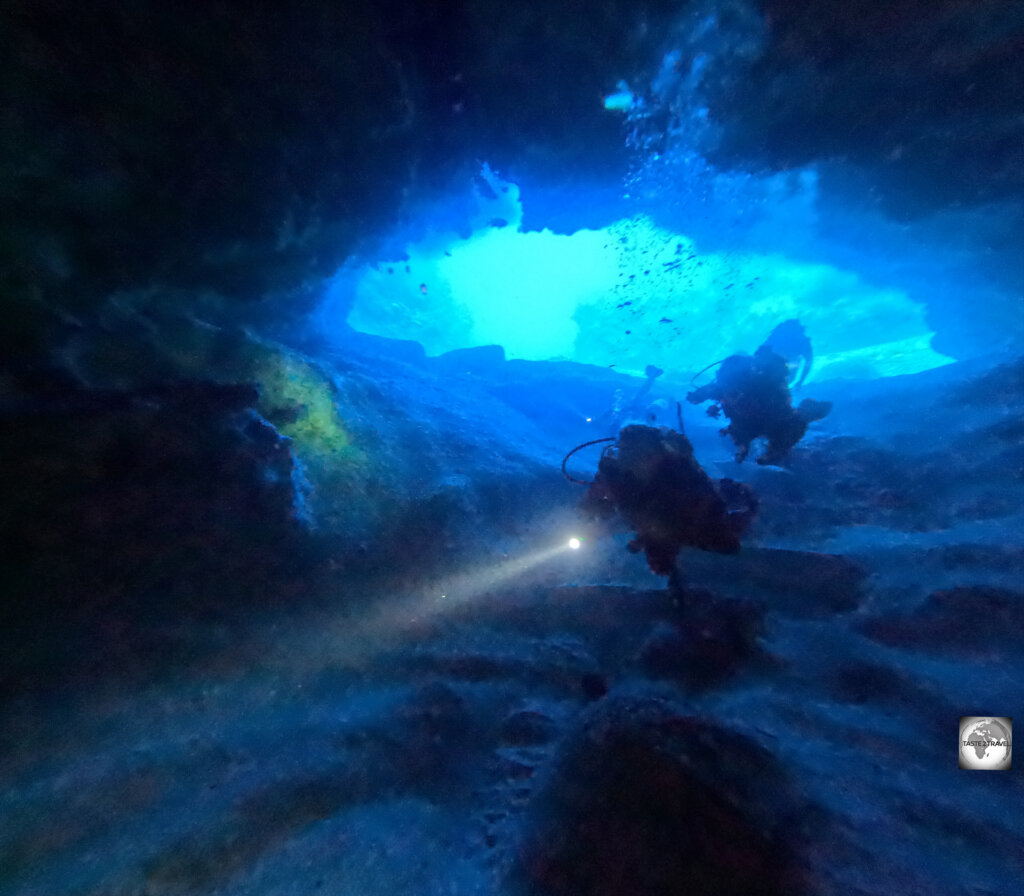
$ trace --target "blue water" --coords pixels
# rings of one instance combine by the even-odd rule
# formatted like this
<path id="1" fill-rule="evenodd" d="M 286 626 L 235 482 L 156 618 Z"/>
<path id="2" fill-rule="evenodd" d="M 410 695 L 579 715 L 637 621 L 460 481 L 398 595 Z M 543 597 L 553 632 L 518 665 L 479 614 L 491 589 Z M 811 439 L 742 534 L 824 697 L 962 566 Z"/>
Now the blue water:
<path id="1" fill-rule="evenodd" d="M 1021 76 L 976 80 L 939 103 L 960 71 L 976 76 L 1022 41 L 1012 4 L 973 19 L 958 4 L 944 4 L 932 62 L 946 73 L 895 121 L 883 80 L 900 58 L 875 41 L 885 11 L 856 4 L 798 33 L 811 44 L 774 44 L 773 17 L 803 19 L 790 3 L 689 3 L 655 41 L 644 14 L 621 24 L 625 43 L 649 48 L 641 64 L 594 79 L 592 107 L 618 138 L 608 164 L 558 170 L 527 139 L 488 141 L 428 184 L 411 175 L 401 201 L 362 231 L 334 272 L 294 286 L 295 303 L 223 303 L 211 291 L 181 310 L 143 290 L 115 292 L 95 318 L 61 322 L 70 334 L 52 353 L 79 386 L 40 397 L 13 374 L 3 381 L 3 460 L 9 488 L 11 595 L 3 605 L 0 737 L 0 894 L 477 894 L 603 896 L 642 894 L 1018 894 L 1024 877 L 1023 763 L 992 771 L 961 768 L 961 718 L 1024 719 L 1024 323 L 1020 250 L 1024 207 L 1007 138 L 984 114 Z M 431 97 L 390 42 L 373 59 L 403 90 L 396 109 L 434 101 L 454 117 L 475 115 L 474 84 L 445 69 L 443 17 L 417 35 L 445 86 Z M 725 382 L 787 320 L 800 323 L 808 349 L 776 348 L 781 380 Z M 508 8 L 498 31 L 523 45 L 506 77 L 558 96 L 559 85 L 530 75 L 545 42 Z M 961 172 L 913 166 L 922 151 L 944 142 L 977 158 Z M 917 60 L 914 4 L 900 3 L 885 34 Z M 771 428 L 781 420 L 799 430 L 776 453 Z M 630 457 L 630 425 L 656 447 Z M 747 444 L 737 433 L 759 413 L 768 420 Z M 352 115 L 371 145 L 387 129 Z M 722 111 L 723 96 L 744 112 L 738 123 Z M 834 24 L 855 46 L 831 43 Z"/>

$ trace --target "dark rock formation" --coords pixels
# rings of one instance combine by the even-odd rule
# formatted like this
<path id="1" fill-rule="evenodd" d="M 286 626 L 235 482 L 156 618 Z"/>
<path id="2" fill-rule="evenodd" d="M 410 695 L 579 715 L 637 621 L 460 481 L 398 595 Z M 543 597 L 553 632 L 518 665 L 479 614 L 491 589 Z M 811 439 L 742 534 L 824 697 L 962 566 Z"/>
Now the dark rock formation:
<path id="1" fill-rule="evenodd" d="M 747 666 L 765 657 L 759 641 L 764 632 L 764 608 L 751 601 L 725 600 L 709 592 L 699 592 L 691 590 L 681 604 L 677 618 L 657 624 L 641 649 L 639 659 L 644 670 L 650 677 L 672 680 L 687 688 L 696 690 L 720 683 Z"/>
<path id="2" fill-rule="evenodd" d="M 644 151 L 669 155 L 679 140 L 725 168 L 781 170 L 826 161 L 822 184 L 847 195 L 873 195 L 897 216 L 1024 196 L 1017 101 L 1024 83 L 1021 10 L 1000 0 L 901 0 L 892 4 L 740 0 L 680 5 L 663 0 L 509 4 L 452 0 L 437 4 L 309 2 L 295 9 L 265 0 L 172 10 L 152 1 L 68 5 L 48 0 L 13 0 L 0 11 L 2 133 L 0 144 L 0 264 L 5 280 L 0 345 L 9 359 L 44 356 L 73 322 L 87 319 L 110 294 L 152 289 L 164 304 L 191 307 L 231 299 L 224 314 L 276 319 L 304 309 L 317 283 L 412 204 L 471 177 L 482 158 L 521 183 L 554 191 L 550 217 L 596 224 L 593 211 L 563 197 L 603 191 L 602 207 L 622 209 L 607 198 L 628 166 L 620 119 L 599 101 L 623 77 L 638 87 L 652 82 L 666 57 L 676 81 L 649 94 Z M 985 252 L 1014 245 L 998 234 L 983 241 Z M 708 128 L 687 125 L 694 110 L 707 110 Z M 1019 289 L 1019 275 L 1000 262 L 1010 288 Z M 529 208 L 535 227 L 551 223 Z M 281 300 L 256 308 L 256 300 L 270 296 Z"/>
<path id="3" fill-rule="evenodd" d="M 691 894 L 778 894 L 801 891 L 795 848 L 802 828 L 800 800 L 777 760 L 752 740 L 707 719 L 689 716 L 669 702 L 647 698 L 607 699 L 588 714 L 555 758 L 549 779 L 531 808 L 517 871 L 530 893 L 599 896 Z"/>
<path id="4" fill-rule="evenodd" d="M 624 160 L 618 121 L 600 106 L 601 93 L 650 54 L 653 37 L 634 23 L 662 21 L 669 3 L 519 4 L 446 2 L 439 4 L 311 2 L 294 8 L 266 1 L 173 9 L 155 2 L 109 2 L 72 8 L 47 0 L 13 0 L 0 14 L 3 44 L 0 98 L 4 111 L 0 161 L 0 190 L 5 210 L 0 249 L 7 301 L 18 303 L 2 320 L 2 346 L 29 352 L 46 348 L 48 306 L 83 315 L 111 292 L 161 286 L 175 304 L 196 302 L 191 290 L 250 302 L 270 294 L 300 297 L 302 285 L 332 273 L 358 240 L 393 217 L 405 195 L 421 196 L 475 170 L 481 157 L 516 172 L 611 172 Z"/>
<path id="5" fill-rule="evenodd" d="M 921 652 L 957 657 L 988 659 L 1012 659 L 1018 656 L 1024 643 L 1024 594 L 1009 589 L 979 586 L 962 586 L 931 593 L 922 604 L 909 613 L 885 614 L 865 621 L 860 628 L 872 638 L 884 644 Z"/>
<path id="6" fill-rule="evenodd" d="M 868 0 L 843 3 L 758 0 L 767 25 L 763 52 L 753 59 L 739 84 L 735 75 L 710 82 L 712 114 L 722 127 L 713 159 L 744 165 L 755 161 L 782 169 L 821 159 L 840 158 L 859 166 L 869 187 L 898 215 L 913 216 L 952 202 L 973 203 L 1024 196 L 1024 166 L 1019 152 L 1024 136 L 1018 110 L 1024 83 L 1024 8 L 998 0 L 899 0 L 881 5 Z"/>
<path id="7" fill-rule="evenodd" d="M 240 613 L 254 616 L 287 595 L 281 579 L 299 552 L 292 459 L 285 440 L 250 409 L 257 396 L 254 387 L 191 382 L 164 385 L 137 392 L 83 390 L 18 408 L 0 416 L 0 481 L 4 497 L 0 520 L 3 662 L 0 666 L 0 688 L 55 683 L 72 671 L 80 683 L 94 674 L 121 674 L 156 667 L 194 639 L 188 628 Z"/>

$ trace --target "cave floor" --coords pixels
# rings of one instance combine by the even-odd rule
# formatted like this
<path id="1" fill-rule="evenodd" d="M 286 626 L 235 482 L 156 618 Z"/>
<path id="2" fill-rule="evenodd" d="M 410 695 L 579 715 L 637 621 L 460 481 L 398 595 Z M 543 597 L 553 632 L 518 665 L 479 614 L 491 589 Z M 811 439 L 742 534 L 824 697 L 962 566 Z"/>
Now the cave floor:
<path id="1" fill-rule="evenodd" d="M 989 774 L 958 769 L 959 717 L 988 714 L 1020 717 L 1024 671 L 1024 449 L 1019 426 L 1021 399 L 976 389 L 976 406 L 949 392 L 946 427 L 932 415 L 927 425 L 943 436 L 927 444 L 918 432 L 878 439 L 850 435 L 841 416 L 798 451 L 791 471 L 751 470 L 767 509 L 748 546 L 735 558 L 686 552 L 681 561 L 688 589 L 672 593 L 613 534 L 498 584 L 487 572 L 392 588 L 336 576 L 316 600 L 227 632 L 211 621 L 196 650 L 162 658 L 160 675 L 83 682 L 4 703 L 0 809 L 0 892 L 13 894 L 340 893 L 513 893 L 530 873 L 527 844 L 536 825 L 552 825 L 551 788 L 564 785 L 564 753 L 607 702 L 654 701 L 679 717 L 726 728 L 764 752 L 798 796 L 806 820 L 792 840 L 803 892 L 826 894 L 997 894 L 1024 877 L 1024 788 L 1019 767 Z"/>

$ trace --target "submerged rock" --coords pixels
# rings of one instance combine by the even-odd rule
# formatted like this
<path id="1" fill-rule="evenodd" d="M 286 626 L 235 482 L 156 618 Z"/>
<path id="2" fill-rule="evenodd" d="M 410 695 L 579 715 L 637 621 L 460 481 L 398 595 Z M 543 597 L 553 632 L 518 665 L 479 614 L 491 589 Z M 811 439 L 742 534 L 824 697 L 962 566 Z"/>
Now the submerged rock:
<path id="1" fill-rule="evenodd" d="M 676 620 L 659 623 L 641 649 L 639 660 L 646 673 L 652 677 L 673 680 L 694 688 L 704 688 L 720 682 L 737 673 L 744 665 L 765 656 L 758 639 L 764 634 L 764 608 L 753 601 L 722 599 L 709 592 L 703 592 L 695 599 L 690 599 Z"/>
<path id="2" fill-rule="evenodd" d="M 193 381 L 163 383 L 136 390 L 74 390 L 58 398 L 31 398 L 28 391 L 0 417 L 0 469 L 5 497 L 0 514 L 4 595 L 0 684 L 57 681 L 70 671 L 81 681 L 94 671 L 106 673 L 158 666 L 177 638 L 189 641 L 188 626 L 202 619 L 211 620 L 234 608 L 251 615 L 264 603 L 297 553 L 292 457 L 287 444 L 251 407 L 257 396 L 253 386 Z"/>
<path id="3" fill-rule="evenodd" d="M 1024 642 L 1024 593 L 1003 588 L 982 586 L 963 586 L 931 593 L 923 603 L 908 614 L 888 614 L 870 619 L 860 625 L 863 632 L 873 639 L 887 645 L 951 656 L 980 658 L 997 657 L 1012 659 L 1019 656 Z"/>
<path id="4" fill-rule="evenodd" d="M 653 697 L 608 698 L 596 706 L 563 748 L 545 785 L 531 806 L 529 822 L 514 874 L 530 893 L 548 896 L 597 896 L 703 894 L 778 894 L 802 891 L 797 859 L 801 803 L 777 759 L 749 738 L 709 720 L 689 715 L 673 704 Z"/>

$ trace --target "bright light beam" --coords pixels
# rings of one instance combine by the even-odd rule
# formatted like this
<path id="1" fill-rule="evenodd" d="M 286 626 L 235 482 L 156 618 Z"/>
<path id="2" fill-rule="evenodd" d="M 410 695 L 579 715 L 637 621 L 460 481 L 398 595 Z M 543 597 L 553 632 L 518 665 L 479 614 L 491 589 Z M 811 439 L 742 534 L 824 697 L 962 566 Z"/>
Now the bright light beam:
<path id="1" fill-rule="evenodd" d="M 434 604 L 441 612 L 468 603 L 485 592 L 508 582 L 568 551 L 578 549 L 582 543 L 576 537 L 555 546 L 540 549 L 516 558 L 510 557 L 492 565 L 457 575 L 447 581 L 441 594 L 433 598 L 423 597 L 413 600 L 427 608 Z"/>
<path id="2" fill-rule="evenodd" d="M 432 623 L 470 605 L 494 590 L 524 576 L 558 557 L 580 549 L 583 544 L 583 538 L 571 537 L 516 557 L 508 557 L 464 572 L 438 576 L 435 582 L 416 589 L 414 593 L 381 599 L 375 606 L 356 616 L 348 615 L 329 622 L 321 621 L 319 631 L 303 639 L 303 650 L 310 655 L 314 652 L 313 641 L 321 643 L 325 661 L 358 666 L 371 660 L 373 656 L 400 643 L 426 634 Z"/>

